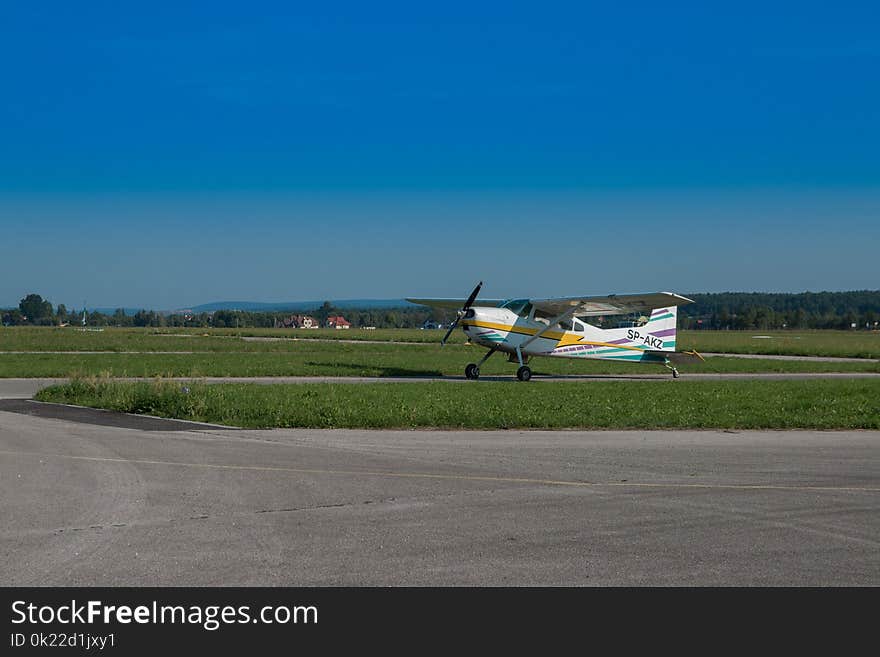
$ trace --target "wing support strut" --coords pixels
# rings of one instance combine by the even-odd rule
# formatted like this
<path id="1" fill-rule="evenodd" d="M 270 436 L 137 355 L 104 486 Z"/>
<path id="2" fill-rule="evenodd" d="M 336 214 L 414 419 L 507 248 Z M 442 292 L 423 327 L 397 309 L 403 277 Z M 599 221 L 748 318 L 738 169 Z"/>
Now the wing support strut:
<path id="1" fill-rule="evenodd" d="M 548 323 L 548 325 L 540 330 L 534 335 L 523 341 L 517 348 L 517 354 L 520 360 L 520 364 L 522 364 L 522 359 L 520 351 L 540 337 L 546 332 L 553 328 L 560 322 L 572 318 L 579 306 L 575 305 L 568 310 L 554 318 Z"/>
<path id="2" fill-rule="evenodd" d="M 484 363 L 498 350 L 494 348 L 488 351 L 485 355 L 479 362 L 477 365 L 478 368 Z"/>

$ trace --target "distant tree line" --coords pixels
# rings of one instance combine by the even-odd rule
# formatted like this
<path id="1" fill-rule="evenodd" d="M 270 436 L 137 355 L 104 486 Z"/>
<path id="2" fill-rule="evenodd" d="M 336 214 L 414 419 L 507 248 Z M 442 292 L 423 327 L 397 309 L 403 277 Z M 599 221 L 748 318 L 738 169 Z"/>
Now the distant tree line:
<path id="1" fill-rule="evenodd" d="M 850 329 L 854 325 L 859 329 L 880 327 L 880 291 L 851 291 L 845 292 L 765 293 L 712 293 L 688 295 L 695 303 L 680 307 L 679 327 L 686 329 L 711 329 L 734 330 L 761 329 Z"/>
<path id="2" fill-rule="evenodd" d="M 762 293 L 711 293 L 687 295 L 696 302 L 680 308 L 679 327 L 684 329 L 759 330 L 782 329 L 850 329 L 880 328 L 880 291 L 852 291 L 848 292 Z M 285 318 L 303 311 L 284 311 L 260 312 L 233 310 L 219 310 L 212 313 L 162 313 L 151 310 L 141 310 L 131 316 L 119 308 L 112 314 L 85 311 L 86 326 L 234 328 L 271 328 L 280 325 Z M 419 328 L 428 320 L 446 325 L 454 316 L 454 312 L 417 306 L 391 308 L 339 309 L 326 301 L 320 308 L 306 312 L 324 326 L 328 316 L 342 315 L 355 328 L 370 326 L 378 328 Z M 18 308 L 0 310 L 3 325 L 45 325 L 82 324 L 83 310 L 68 309 L 61 303 L 57 307 L 37 294 L 29 294 L 21 300 Z"/>
<path id="3" fill-rule="evenodd" d="M 428 320 L 441 323 L 452 321 L 453 312 L 414 306 L 400 308 L 340 309 L 327 302 L 313 311 L 261 311 L 221 310 L 210 313 L 163 313 L 152 310 L 140 310 L 132 315 L 127 314 L 121 308 L 110 314 L 85 311 L 85 326 L 148 327 L 242 328 L 271 328 L 282 325 L 283 320 L 294 314 L 306 314 L 312 316 L 323 326 L 329 316 L 343 316 L 355 328 L 370 326 L 378 328 L 419 328 Z M 19 308 L 0 310 L 3 325 L 26 325 L 55 326 L 69 324 L 82 325 L 83 310 L 68 309 L 61 303 L 54 310 L 51 302 L 44 300 L 39 294 L 29 294 L 19 303 Z"/>

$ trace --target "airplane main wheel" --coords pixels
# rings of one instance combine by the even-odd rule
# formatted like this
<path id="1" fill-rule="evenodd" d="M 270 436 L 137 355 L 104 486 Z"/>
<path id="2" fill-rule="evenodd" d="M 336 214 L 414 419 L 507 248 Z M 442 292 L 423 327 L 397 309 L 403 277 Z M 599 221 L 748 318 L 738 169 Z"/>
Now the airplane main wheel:
<path id="1" fill-rule="evenodd" d="M 672 370 L 673 378 L 679 378 L 679 373 L 677 369 L 673 368 Z"/>
<path id="2" fill-rule="evenodd" d="M 529 367 L 524 365 L 520 367 L 517 371 L 517 378 L 521 381 L 526 382 L 531 379 L 531 371 Z"/>
<path id="3" fill-rule="evenodd" d="M 476 380 L 479 376 L 479 369 L 476 364 L 471 363 L 466 366 L 465 371 L 465 375 L 467 379 Z"/>

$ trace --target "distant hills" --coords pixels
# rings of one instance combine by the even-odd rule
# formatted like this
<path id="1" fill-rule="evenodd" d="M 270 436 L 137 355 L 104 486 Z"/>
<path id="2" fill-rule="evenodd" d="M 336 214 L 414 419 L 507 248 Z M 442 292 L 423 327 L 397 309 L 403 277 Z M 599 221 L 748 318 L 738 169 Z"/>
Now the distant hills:
<path id="1" fill-rule="evenodd" d="M 325 301 L 307 301 L 273 302 L 269 303 L 242 301 L 223 301 L 208 303 L 186 308 L 194 313 L 209 312 L 220 310 L 238 310 L 256 312 L 303 311 L 312 311 L 322 306 Z M 345 299 L 343 300 L 328 300 L 334 307 L 342 309 L 350 308 L 365 309 L 401 308 L 412 305 L 404 299 Z"/>
<path id="2" fill-rule="evenodd" d="M 133 316 L 141 310 L 153 310 L 163 315 L 174 314 L 180 314 L 185 311 L 194 313 L 213 312 L 220 310 L 236 310 L 254 312 L 306 312 L 313 311 L 322 306 L 325 300 L 319 301 L 262 302 L 242 301 L 220 301 L 191 306 L 165 310 L 157 310 L 153 308 L 137 307 L 123 307 L 126 316 Z M 342 299 L 344 300 L 328 300 L 336 308 L 365 310 L 409 307 L 413 305 L 403 299 Z M 94 307 L 88 306 L 88 311 L 101 313 L 107 315 L 113 315 L 119 307 Z M 9 308 L 17 307 L 17 304 L 9 304 Z M 76 309 L 81 312 L 81 308 L 77 306 L 70 306 Z"/>

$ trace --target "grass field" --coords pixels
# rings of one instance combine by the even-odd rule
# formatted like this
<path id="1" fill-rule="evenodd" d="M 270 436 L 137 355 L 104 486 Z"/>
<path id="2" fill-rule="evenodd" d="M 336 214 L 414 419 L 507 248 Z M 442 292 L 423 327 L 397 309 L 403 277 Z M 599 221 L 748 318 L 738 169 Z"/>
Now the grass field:
<path id="1" fill-rule="evenodd" d="M 439 347 L 442 332 L 414 330 L 284 331 L 273 329 L 184 330 L 180 329 L 108 329 L 98 332 L 71 329 L 21 327 L 0 329 L 0 377 L 76 377 L 71 384 L 40 392 L 41 399 L 242 426 L 378 427 L 676 428 L 878 428 L 879 381 L 771 381 L 687 382 L 687 373 L 766 372 L 880 372 L 880 344 L 878 334 L 830 331 L 788 333 L 680 332 L 679 348 L 708 352 L 863 357 L 865 362 L 811 362 L 717 357 L 679 367 L 685 377 L 671 385 L 619 382 L 471 385 L 424 384 L 255 386 L 226 384 L 217 386 L 192 384 L 187 395 L 174 383 L 120 383 L 80 377 L 325 376 L 462 376 L 465 363 L 477 361 L 485 351 L 465 344 L 462 332 L 455 332 L 449 346 Z M 601 361 L 541 358 L 530 363 L 536 375 L 667 373 L 663 367 Z M 499 353 L 481 367 L 483 375 L 514 375 L 516 367 Z M 299 339 L 248 340 L 247 337 Z"/>
<path id="2" fill-rule="evenodd" d="M 271 352 L 286 351 L 294 342 L 307 340 L 328 341 L 439 343 L 443 335 L 442 331 L 413 329 L 341 330 L 322 329 L 310 330 L 251 329 L 197 329 L 107 328 L 102 331 L 83 331 L 70 327 L 61 328 L 47 327 L 0 327 L 0 351 L 98 351 L 121 352 L 127 351 L 146 352 L 177 351 L 222 352 L 226 351 Z M 465 344 L 465 337 L 462 331 L 455 331 L 450 338 L 451 344 Z M 251 342 L 242 338 L 260 338 Z"/>
<path id="3" fill-rule="evenodd" d="M 286 352 L 295 344 L 308 340 L 338 340 L 425 343 L 438 344 L 443 331 L 410 329 L 345 330 L 215 329 L 126 329 L 108 328 L 101 332 L 79 331 L 74 328 L 28 327 L 0 328 L 0 352 L 15 351 L 125 351 L 148 352 L 174 351 L 219 352 Z M 853 357 L 880 359 L 880 333 L 863 331 L 783 331 L 769 332 L 749 331 L 680 331 L 678 335 L 678 350 L 695 349 L 700 352 Z M 451 344 L 464 344 L 464 333 L 455 330 L 450 339 Z M 296 338 L 296 343 L 292 339 L 248 341 L 243 337 L 276 338 Z"/>
<path id="4" fill-rule="evenodd" d="M 880 429 L 880 381 L 819 381 L 636 382 L 552 383 L 539 385 L 495 384 L 392 383 L 381 385 L 334 384 L 271 385 L 235 384 L 207 385 L 163 382 L 120 383 L 98 380 L 77 380 L 39 392 L 36 399 L 160 416 L 195 420 L 241 427 L 390 428 L 579 428 L 602 429 L 620 428 L 829 429 Z"/>
<path id="5" fill-rule="evenodd" d="M 289 335 L 310 336 L 310 339 L 251 340 L 232 329 L 214 330 L 208 334 L 191 330 L 183 333 L 157 332 L 152 329 L 110 329 L 100 332 L 85 332 L 67 328 L 16 327 L 0 329 L 0 377 L 64 377 L 72 375 L 99 375 L 142 377 L 171 376 L 411 376 L 462 375 L 465 364 L 479 360 L 484 350 L 464 344 L 461 332 L 454 334 L 457 341 L 440 348 L 438 331 L 405 330 L 367 331 L 282 331 L 269 329 L 245 331 L 273 337 Z M 757 350 L 842 355 L 866 354 L 878 336 L 865 333 L 815 332 L 799 341 L 794 333 L 779 338 L 779 348 L 771 348 L 766 339 L 753 339 L 745 334 L 726 332 L 691 332 L 682 337 L 683 345 L 706 351 L 753 353 Z M 880 361 L 848 362 L 808 362 L 721 358 L 710 358 L 704 363 L 696 362 L 678 367 L 684 374 L 700 372 L 880 372 Z M 535 374 L 623 374 L 665 372 L 662 366 L 600 361 L 539 358 L 531 362 Z M 481 368 L 484 375 L 513 375 L 516 368 L 498 353 Z M 340 341 L 340 338 L 368 334 L 379 341 Z M 428 338 L 433 342 L 424 344 L 412 340 Z M 390 345 L 389 340 L 408 343 Z"/>
<path id="6" fill-rule="evenodd" d="M 695 349 L 699 352 L 705 352 L 778 355 L 826 356 L 880 359 L 880 332 L 855 331 L 815 330 L 809 331 L 682 331 L 678 333 L 677 349 L 682 350 Z"/>

